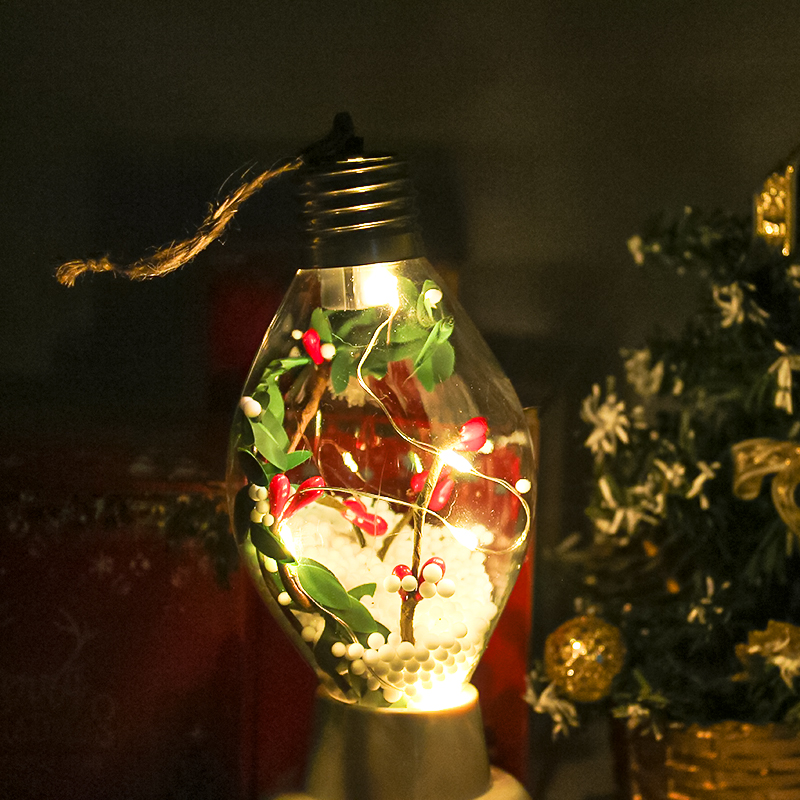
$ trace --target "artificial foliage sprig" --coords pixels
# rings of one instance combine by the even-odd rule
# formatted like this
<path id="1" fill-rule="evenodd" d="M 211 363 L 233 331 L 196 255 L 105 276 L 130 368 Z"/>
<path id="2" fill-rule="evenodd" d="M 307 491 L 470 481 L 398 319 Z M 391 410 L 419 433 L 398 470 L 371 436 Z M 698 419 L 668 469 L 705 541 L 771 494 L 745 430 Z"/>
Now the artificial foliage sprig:
<path id="1" fill-rule="evenodd" d="M 621 629 L 628 654 L 624 670 L 615 678 L 609 702 L 615 714 L 631 721 L 670 719 L 687 722 L 711 722 L 729 718 L 750 721 L 796 721 L 800 677 L 781 680 L 774 665 L 752 670 L 743 678 L 736 649 L 752 631 L 766 628 L 770 620 L 793 625 L 800 624 L 800 535 L 785 524 L 769 494 L 770 476 L 755 499 L 745 500 L 735 495 L 733 445 L 750 440 L 795 442 L 800 434 L 798 375 L 800 368 L 800 266 L 751 236 L 748 221 L 721 213 L 707 215 L 686 207 L 675 219 L 658 218 L 628 242 L 635 261 L 643 267 L 695 276 L 701 288 L 700 304 L 678 335 L 652 334 L 641 349 L 622 351 L 625 382 L 610 377 L 605 388 L 595 385 L 580 414 L 590 430 L 584 442 L 593 455 L 594 469 L 589 506 L 590 534 L 573 546 L 560 549 L 558 558 L 581 586 L 576 607 L 592 610 Z"/>

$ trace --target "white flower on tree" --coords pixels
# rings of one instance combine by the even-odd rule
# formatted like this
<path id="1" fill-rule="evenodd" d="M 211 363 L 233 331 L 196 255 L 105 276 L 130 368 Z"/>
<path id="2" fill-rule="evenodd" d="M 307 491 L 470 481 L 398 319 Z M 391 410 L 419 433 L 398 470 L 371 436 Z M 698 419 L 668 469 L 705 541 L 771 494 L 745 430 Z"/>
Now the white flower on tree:
<path id="1" fill-rule="evenodd" d="M 628 444 L 629 439 L 628 432 L 630 421 L 625 411 L 625 401 L 618 400 L 616 394 L 610 386 L 605 400 L 601 400 L 601 390 L 599 385 L 595 384 L 592 388 L 592 393 L 584 400 L 581 410 L 581 419 L 595 427 L 586 440 L 585 444 L 599 461 L 606 455 L 615 455 L 618 441 Z"/>

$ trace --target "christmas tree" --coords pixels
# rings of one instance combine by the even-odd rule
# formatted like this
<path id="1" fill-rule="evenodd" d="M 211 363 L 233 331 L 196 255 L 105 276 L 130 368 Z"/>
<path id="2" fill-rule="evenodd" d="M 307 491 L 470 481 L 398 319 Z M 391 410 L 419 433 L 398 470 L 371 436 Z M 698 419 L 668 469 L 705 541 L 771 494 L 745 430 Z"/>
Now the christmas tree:
<path id="1" fill-rule="evenodd" d="M 591 530 L 575 545 L 560 548 L 557 558 L 577 588 L 576 609 L 581 616 L 564 624 L 548 638 L 543 666 L 532 673 L 529 701 L 540 711 L 550 711 L 560 731 L 577 722 L 575 702 L 603 700 L 632 727 L 658 728 L 665 721 L 710 723 L 724 720 L 800 722 L 800 542 L 800 513 L 793 496 L 800 479 L 800 394 L 793 373 L 800 369 L 800 264 L 792 260 L 794 177 L 792 165 L 766 183 L 752 221 L 721 213 L 706 215 L 688 207 L 671 219 L 661 217 L 628 242 L 631 255 L 645 269 L 696 275 L 703 290 L 700 305 L 677 336 L 653 334 L 642 349 L 622 351 L 624 378 L 609 377 L 606 386 L 595 385 L 580 410 L 595 468 L 587 512 Z"/>

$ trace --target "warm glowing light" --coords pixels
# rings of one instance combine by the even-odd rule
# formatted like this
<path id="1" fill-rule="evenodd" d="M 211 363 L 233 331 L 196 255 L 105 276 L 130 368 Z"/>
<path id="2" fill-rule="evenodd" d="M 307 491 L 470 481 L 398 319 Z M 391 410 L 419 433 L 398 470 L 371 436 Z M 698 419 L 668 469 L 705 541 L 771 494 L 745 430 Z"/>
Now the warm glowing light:
<path id="1" fill-rule="evenodd" d="M 342 460 L 347 468 L 351 470 L 354 473 L 358 473 L 358 466 L 353 458 L 352 454 L 348 451 L 343 451 L 341 454 Z"/>
<path id="2" fill-rule="evenodd" d="M 379 306 L 390 306 L 395 309 L 399 307 L 398 285 L 396 276 L 386 267 L 382 265 L 370 265 L 359 268 L 356 274 L 355 296 L 359 307 L 364 308 Z"/>
<path id="3" fill-rule="evenodd" d="M 470 463 L 465 457 L 451 450 L 444 450 L 439 453 L 439 458 L 447 465 L 461 472 L 470 473 L 473 471 L 472 465 Z"/>
<path id="4" fill-rule="evenodd" d="M 462 706 L 470 702 L 474 696 L 464 683 L 453 683 L 438 686 L 434 691 L 426 691 L 410 702 L 409 706 L 416 709 L 428 711 L 443 710 Z"/>
<path id="5" fill-rule="evenodd" d="M 450 531 L 460 544 L 461 544 L 468 549 L 475 550 L 480 546 L 480 542 L 478 536 L 472 531 L 452 525 L 447 525 Z"/>

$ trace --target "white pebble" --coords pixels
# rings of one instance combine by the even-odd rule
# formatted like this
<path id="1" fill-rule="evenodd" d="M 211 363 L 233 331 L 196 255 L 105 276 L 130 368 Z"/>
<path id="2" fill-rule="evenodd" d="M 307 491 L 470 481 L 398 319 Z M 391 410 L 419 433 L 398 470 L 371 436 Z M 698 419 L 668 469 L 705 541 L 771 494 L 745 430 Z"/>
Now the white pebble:
<path id="1" fill-rule="evenodd" d="M 405 687 L 405 692 L 408 696 L 413 697 L 417 695 L 418 691 L 417 686 L 412 684 Z"/>
<path id="2" fill-rule="evenodd" d="M 389 664 L 386 662 L 381 660 L 376 663 L 372 668 L 375 674 L 380 677 L 384 677 L 388 675 L 389 669 Z"/>
<path id="3" fill-rule="evenodd" d="M 425 637 L 424 644 L 425 648 L 429 651 L 433 651 L 439 647 L 439 636 L 435 633 L 430 633 Z"/>
<path id="4" fill-rule="evenodd" d="M 403 677 L 403 674 L 401 670 L 390 670 L 386 677 L 387 681 L 394 684 L 399 684 Z"/>
<path id="5" fill-rule="evenodd" d="M 412 575 L 405 575 L 401 581 L 401 586 L 404 591 L 408 592 L 412 592 L 416 590 L 417 586 L 417 582 L 416 578 Z"/>
<path id="6" fill-rule="evenodd" d="M 405 667 L 406 672 L 411 673 L 415 673 L 419 671 L 420 667 L 420 662 L 414 659 L 412 659 L 406 662 Z"/>
<path id="7" fill-rule="evenodd" d="M 365 651 L 363 646 L 359 642 L 355 642 L 348 645 L 346 649 L 346 655 L 349 660 L 354 661 L 358 659 L 361 659 Z"/>
<path id="8" fill-rule="evenodd" d="M 402 639 L 399 633 L 395 631 L 393 631 L 388 635 L 387 640 L 388 644 L 395 647 L 401 643 Z"/>
<path id="9" fill-rule="evenodd" d="M 441 580 L 443 576 L 443 572 L 440 566 L 434 562 L 425 566 L 422 573 L 423 579 L 428 582 L 435 583 Z"/>
<path id="10" fill-rule="evenodd" d="M 437 585 L 437 590 L 439 595 L 444 598 L 451 598 L 455 593 L 455 584 L 451 579 L 443 578 Z"/>
<path id="11" fill-rule="evenodd" d="M 350 668 L 351 673 L 358 676 L 363 675 L 366 671 L 367 668 L 363 660 L 357 659 L 351 663 Z"/>
<path id="12" fill-rule="evenodd" d="M 405 663 L 400 659 L 396 657 L 389 663 L 390 670 L 401 674 L 404 669 Z"/>
<path id="13" fill-rule="evenodd" d="M 307 642 L 313 642 L 316 636 L 316 628 L 312 626 L 304 626 L 301 632 L 302 639 Z"/>
<path id="14" fill-rule="evenodd" d="M 341 658 L 345 656 L 346 652 L 346 647 L 344 643 L 340 642 L 335 642 L 331 647 L 331 652 L 333 656 L 337 658 Z"/>
<path id="15" fill-rule="evenodd" d="M 372 675 L 367 676 L 367 685 L 369 690 L 374 691 L 378 689 L 381 685 L 379 680 Z"/>
<path id="16" fill-rule="evenodd" d="M 440 633 L 440 644 L 442 648 L 448 649 L 452 648 L 455 643 L 455 637 L 450 630 Z"/>
<path id="17" fill-rule="evenodd" d="M 277 598 L 278 603 L 283 606 L 287 606 L 291 604 L 291 599 L 290 595 L 286 592 L 280 592 Z"/>
<path id="18" fill-rule="evenodd" d="M 380 660 L 377 652 L 373 649 L 369 649 L 364 652 L 363 656 L 363 660 L 369 667 L 373 667 Z"/>
<path id="19" fill-rule="evenodd" d="M 417 661 L 421 663 L 425 662 L 429 658 L 430 654 L 430 650 L 426 647 L 419 645 L 415 646 L 415 652 L 414 656 Z"/>
<path id="20" fill-rule="evenodd" d="M 387 643 L 383 645 L 379 648 L 378 653 L 379 657 L 382 662 L 390 663 L 395 658 L 396 654 L 395 648 L 391 645 Z"/>
<path id="21" fill-rule="evenodd" d="M 464 638 L 467 634 L 468 630 L 466 625 L 462 622 L 458 622 L 452 625 L 451 631 L 456 638 L 456 639 L 460 639 Z"/>
<path id="22" fill-rule="evenodd" d="M 240 405 L 244 414 L 249 418 L 256 418 L 262 414 L 262 407 L 260 403 L 251 397 L 246 396 L 241 398 Z"/>
<path id="23" fill-rule="evenodd" d="M 408 661 L 414 657 L 415 653 L 415 646 L 410 642 L 404 641 L 397 645 L 396 651 L 398 658 L 404 661 Z"/>
<path id="24" fill-rule="evenodd" d="M 419 590 L 421 596 L 425 599 L 429 599 L 436 596 L 437 592 L 435 584 L 431 582 L 425 581 L 420 585 Z"/>
<path id="25" fill-rule="evenodd" d="M 323 343 L 320 348 L 320 353 L 323 358 L 328 361 L 332 360 L 336 354 L 336 348 L 334 344 L 330 343 Z"/>
<path id="26" fill-rule="evenodd" d="M 448 657 L 448 652 L 443 648 L 439 646 L 433 654 L 434 659 L 437 661 L 445 661 Z"/>
<path id="27" fill-rule="evenodd" d="M 394 593 L 398 591 L 401 587 L 402 582 L 400 578 L 393 574 L 388 576 L 384 579 L 383 586 L 386 592 L 390 593 Z"/>
<path id="28" fill-rule="evenodd" d="M 376 631 L 369 635 L 367 642 L 370 648 L 377 651 L 379 648 L 385 644 L 385 640 L 384 636 L 380 633 Z"/>
<path id="29" fill-rule="evenodd" d="M 410 685 L 416 683 L 419 679 L 419 675 L 414 672 L 405 672 L 405 679 L 406 683 Z"/>
<path id="30" fill-rule="evenodd" d="M 389 703 L 394 703 L 400 700 L 403 694 L 400 690 L 393 687 L 383 687 L 383 693 L 384 699 Z"/>

